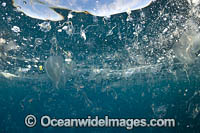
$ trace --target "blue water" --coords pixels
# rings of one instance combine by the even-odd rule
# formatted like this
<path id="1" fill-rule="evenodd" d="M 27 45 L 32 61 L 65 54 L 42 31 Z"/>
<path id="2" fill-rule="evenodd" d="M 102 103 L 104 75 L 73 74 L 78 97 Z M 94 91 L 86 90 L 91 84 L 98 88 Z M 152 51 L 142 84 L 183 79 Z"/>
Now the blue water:
<path id="1" fill-rule="evenodd" d="M 20 48 L 19 50 L 3 51 L 5 49 L 0 49 L 2 53 L 7 52 L 7 55 L 18 57 L 16 60 L 8 57 L 0 56 L 0 71 L 21 75 L 17 78 L 8 79 L 4 77 L 0 77 L 0 133 L 27 132 L 33 133 L 38 132 L 124 132 L 145 132 L 161 133 L 189 132 L 196 133 L 200 132 L 200 116 L 198 112 L 200 111 L 200 77 L 199 58 L 195 59 L 194 63 L 186 65 L 178 59 L 171 61 L 167 54 L 172 48 L 177 38 L 168 38 L 175 27 L 182 27 L 185 22 L 190 16 L 185 15 L 190 11 L 187 2 L 180 0 L 174 1 L 157 0 L 148 7 L 141 10 L 133 11 L 131 14 L 132 21 L 126 21 L 127 17 L 126 13 L 115 15 L 110 18 L 95 17 L 88 14 L 80 13 L 72 13 L 74 17 L 70 20 L 73 24 L 73 31 L 71 36 L 64 31 L 58 32 L 58 27 L 66 21 L 54 22 L 48 21 L 51 25 L 51 30 L 47 32 L 41 31 L 39 24 L 43 23 L 44 21 L 31 18 L 16 11 L 11 2 L 7 2 L 6 7 L 0 6 L 0 37 L 9 41 L 13 39 Z M 55 118 L 87 118 L 87 115 L 103 117 L 107 115 L 111 118 L 143 118 L 147 119 L 158 118 L 172 118 L 176 120 L 176 127 L 154 128 L 144 128 L 140 127 L 129 130 L 122 128 L 51 128 L 53 127 L 45 128 L 38 124 L 32 128 L 28 128 L 24 123 L 24 119 L 28 114 L 32 114 L 39 118 L 44 115 L 48 115 Z M 66 70 L 63 81 L 56 87 L 55 82 L 49 78 L 44 67 L 41 71 L 36 67 L 32 67 L 29 71 L 20 73 L 17 70 L 28 65 L 44 66 L 46 59 L 54 54 L 58 54 L 65 58 L 64 51 L 71 51 L 74 64 Z M 128 77 L 120 76 L 114 73 L 127 68 L 140 66 L 137 55 L 141 55 L 147 64 L 153 64 L 152 68 L 147 70 L 142 69 Z M 109 70 L 115 70 L 111 76 L 105 77 L 106 73 L 94 75 L 91 75 L 92 68 L 105 68 Z M 87 39 L 85 41 L 80 35 L 80 30 L 85 28 L 90 25 L 93 25 L 85 30 Z M 21 57 L 29 59 L 40 57 L 40 61 L 35 63 L 31 61 L 26 63 Z M 34 48 L 35 44 L 35 38 L 41 38 L 43 43 Z M 15 33 L 10 29 L 14 26 L 20 27 L 21 32 Z M 70 11 L 55 9 L 66 17 Z M 158 35 L 163 34 L 163 38 L 167 38 L 161 46 Z M 51 38 L 56 38 L 58 49 L 55 48 Z M 164 57 L 160 64 L 155 63 L 160 57 Z M 170 27 L 166 34 L 162 32 L 166 27 Z M 145 14 L 145 19 L 141 17 L 141 12 Z M 133 33 L 139 31 L 138 36 Z M 182 16 L 182 17 L 173 18 L 173 16 Z M 143 39 L 145 34 L 148 39 Z M 154 52 L 150 52 L 152 48 Z M 163 19 L 166 16 L 167 20 Z M 162 15 L 159 14 L 163 11 Z M 51 52 L 52 48 L 54 52 Z"/>

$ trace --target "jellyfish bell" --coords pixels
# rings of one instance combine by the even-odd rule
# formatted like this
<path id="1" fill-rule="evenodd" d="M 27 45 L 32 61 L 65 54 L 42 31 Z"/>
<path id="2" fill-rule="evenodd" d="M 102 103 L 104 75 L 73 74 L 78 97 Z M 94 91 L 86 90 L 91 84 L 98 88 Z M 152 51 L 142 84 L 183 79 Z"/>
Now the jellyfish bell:
<path id="1" fill-rule="evenodd" d="M 82 12 L 91 14 L 95 16 L 101 16 L 103 17 L 121 13 L 139 9 L 147 7 L 154 0 L 100 0 L 102 1 L 96 0 L 54 0 L 22 0 L 13 0 L 13 5 L 18 8 L 16 9 L 26 14 L 27 16 L 38 19 L 44 20 L 59 21 L 64 19 L 65 18 L 54 10 L 55 9 L 67 9 L 76 12 Z"/>
<path id="2" fill-rule="evenodd" d="M 47 75 L 55 85 L 57 87 L 55 88 L 60 88 L 60 85 L 61 87 L 64 83 L 64 82 L 62 78 L 65 76 L 64 71 L 65 71 L 64 68 L 64 58 L 63 60 L 62 56 L 54 55 L 52 56 L 51 56 L 46 60 L 45 65 L 45 70 L 47 74 Z"/>

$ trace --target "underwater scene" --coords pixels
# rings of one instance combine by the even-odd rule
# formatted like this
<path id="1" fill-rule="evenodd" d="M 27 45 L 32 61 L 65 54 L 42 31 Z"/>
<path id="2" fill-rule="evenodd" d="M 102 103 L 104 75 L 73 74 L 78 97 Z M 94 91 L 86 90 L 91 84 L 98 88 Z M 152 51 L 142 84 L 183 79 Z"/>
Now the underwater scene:
<path id="1" fill-rule="evenodd" d="M 0 0 L 0 133 L 53 133 L 57 132 L 76 133 L 82 132 L 89 133 L 123 133 L 127 132 L 140 133 L 200 133 L 200 0 Z"/>

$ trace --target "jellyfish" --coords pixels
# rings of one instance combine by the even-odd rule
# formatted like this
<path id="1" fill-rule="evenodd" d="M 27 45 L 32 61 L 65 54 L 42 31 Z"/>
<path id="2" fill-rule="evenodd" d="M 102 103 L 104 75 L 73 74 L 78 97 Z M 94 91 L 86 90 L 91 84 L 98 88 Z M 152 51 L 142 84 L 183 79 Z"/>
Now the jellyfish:
<path id="1" fill-rule="evenodd" d="M 100 0 L 102 1 L 96 0 L 77 0 L 79 1 L 73 0 L 54 0 L 56 1 L 50 0 L 13 0 L 13 5 L 18 8 L 16 9 L 26 14 L 27 16 L 38 19 L 44 20 L 59 21 L 64 19 L 65 18 L 54 10 L 56 8 L 67 9 L 76 12 L 83 12 L 91 14 L 95 16 L 107 17 L 112 15 L 121 13 L 126 12 L 130 12 L 130 11 L 144 8 L 151 4 L 152 0 Z"/>
<path id="2" fill-rule="evenodd" d="M 52 81 L 54 83 L 55 83 L 56 88 L 59 88 L 59 86 L 62 80 L 61 79 L 64 75 L 64 66 L 63 68 L 64 64 L 64 60 L 61 56 L 57 55 L 53 55 L 49 57 L 45 63 L 45 70 L 48 76 Z"/>
<path id="3" fill-rule="evenodd" d="M 195 31 L 189 30 L 182 34 L 182 36 L 180 38 L 179 43 L 176 44 L 174 48 L 175 54 L 177 59 L 180 61 L 184 63 L 189 64 L 193 63 L 195 59 L 197 59 L 199 51 L 200 51 L 200 33 L 199 33 Z"/>

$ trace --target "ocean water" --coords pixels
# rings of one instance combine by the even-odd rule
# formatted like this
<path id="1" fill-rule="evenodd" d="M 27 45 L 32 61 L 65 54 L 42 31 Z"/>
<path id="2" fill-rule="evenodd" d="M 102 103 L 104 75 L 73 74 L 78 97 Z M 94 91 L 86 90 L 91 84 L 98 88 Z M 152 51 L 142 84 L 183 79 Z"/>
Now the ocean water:
<path id="1" fill-rule="evenodd" d="M 11 1 L 5 1 L 1 0 L 0 3 L 0 132 L 4 133 L 43 132 L 115 132 L 174 133 L 185 132 L 200 133 L 200 61 L 199 12 L 200 14 L 199 6 L 200 2 L 192 3 L 185 0 L 157 0 L 151 3 L 148 7 L 138 10 L 132 11 L 131 14 L 123 13 L 114 15 L 110 17 L 96 17 L 89 14 L 72 12 L 68 10 L 54 9 L 66 18 L 61 21 L 46 21 L 32 18 L 16 10 Z M 47 115 L 53 118 L 87 118 L 88 116 L 104 118 L 106 115 L 110 118 L 159 119 L 171 118 L 176 120 L 176 127 L 138 127 L 128 130 L 124 127 L 107 128 L 65 127 L 42 127 L 39 120 L 43 115 Z M 36 125 L 32 128 L 25 126 L 25 117 L 30 114 L 34 115 L 38 120 Z M 70 13 L 73 17 L 68 18 Z"/>

